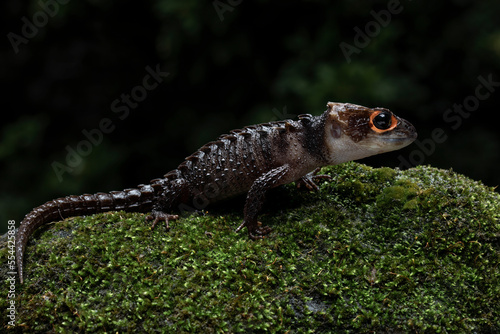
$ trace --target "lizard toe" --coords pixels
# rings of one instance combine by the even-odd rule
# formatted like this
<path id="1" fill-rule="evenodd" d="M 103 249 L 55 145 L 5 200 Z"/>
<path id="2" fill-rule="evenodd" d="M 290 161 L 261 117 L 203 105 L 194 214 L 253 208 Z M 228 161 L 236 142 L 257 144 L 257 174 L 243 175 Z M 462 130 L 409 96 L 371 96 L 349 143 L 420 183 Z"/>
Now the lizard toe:
<path id="1" fill-rule="evenodd" d="M 305 175 L 300 179 L 296 182 L 298 188 L 304 187 L 311 191 L 319 191 L 319 188 L 315 181 L 322 179 L 331 180 L 332 178 L 330 175 L 322 174 L 317 175 L 321 168 L 316 168 L 315 170 Z"/>
<path id="2" fill-rule="evenodd" d="M 148 220 L 153 220 L 152 224 L 151 229 L 154 229 L 157 224 L 162 221 L 164 221 L 167 230 L 170 228 L 168 224 L 169 220 L 174 220 L 178 219 L 179 215 L 168 214 L 161 211 L 153 210 L 150 215 L 149 215 L 145 218 Z"/>
<path id="3" fill-rule="evenodd" d="M 248 232 L 249 237 L 253 240 L 261 239 L 272 231 L 272 228 L 271 228 L 267 226 L 263 226 L 261 222 L 257 222 L 253 224 L 248 224 L 245 220 L 236 230 L 236 232 L 239 232 L 243 227 L 247 226 Z"/>

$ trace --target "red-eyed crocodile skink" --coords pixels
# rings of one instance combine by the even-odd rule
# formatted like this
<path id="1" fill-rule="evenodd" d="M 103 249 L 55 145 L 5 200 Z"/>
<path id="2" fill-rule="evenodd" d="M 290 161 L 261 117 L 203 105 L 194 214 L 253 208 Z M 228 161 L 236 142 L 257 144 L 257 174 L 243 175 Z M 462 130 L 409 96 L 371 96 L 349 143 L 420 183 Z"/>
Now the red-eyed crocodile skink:
<path id="1" fill-rule="evenodd" d="M 167 222 L 178 218 L 177 212 L 204 209 L 207 205 L 243 193 L 247 194 L 244 210 L 244 219 L 237 231 L 246 226 L 250 239 L 259 239 L 272 230 L 258 223 L 257 216 L 264 202 L 265 194 L 269 189 L 295 181 L 300 181 L 310 188 L 315 190 L 314 178 L 322 176 L 312 173 L 319 167 L 337 164 L 403 148 L 413 142 L 417 136 L 415 128 L 407 121 L 394 115 L 390 110 L 383 108 L 369 108 L 353 104 L 328 102 L 326 111 L 321 116 L 299 115 L 297 121 L 287 120 L 244 127 L 221 136 L 217 140 L 206 144 L 162 178 L 153 180 L 148 184 L 121 191 L 64 197 L 50 201 L 34 209 L 26 215 L 17 232 L 16 245 L 16 257 L 20 282 L 23 283 L 23 257 L 29 237 L 41 225 L 63 218 L 117 210 L 151 213 L 147 218 L 153 221 L 153 227 L 161 221 Z"/>

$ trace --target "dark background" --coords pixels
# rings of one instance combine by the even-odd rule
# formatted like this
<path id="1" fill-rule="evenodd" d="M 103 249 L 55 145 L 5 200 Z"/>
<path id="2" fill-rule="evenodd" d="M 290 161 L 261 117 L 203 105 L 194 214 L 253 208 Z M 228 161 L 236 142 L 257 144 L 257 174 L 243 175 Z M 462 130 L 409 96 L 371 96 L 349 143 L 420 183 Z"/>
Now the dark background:
<path id="1" fill-rule="evenodd" d="M 457 171 L 491 186 L 499 185 L 500 147 L 499 123 L 500 87 L 474 107 L 469 117 L 446 122 L 442 116 L 455 104 L 473 101 L 480 76 L 500 83 L 500 1 L 422 1 L 229 1 L 163 0 L 141 1 L 33 1 L 3 0 L 0 5 L 3 40 L 1 47 L 2 109 L 0 153 L 0 230 L 5 231 L 9 218 L 19 223 L 31 208 L 57 197 L 88 192 L 119 190 L 162 176 L 203 144 L 232 129 L 251 124 L 293 117 L 302 113 L 321 114 L 328 101 L 349 102 L 374 107 L 387 107 L 416 126 L 422 146 L 414 144 L 402 150 L 363 160 L 369 165 L 397 167 L 403 159 Z M 122 119 L 111 108 L 113 101 L 141 86 L 148 66 L 157 67 L 170 74 Z M 114 127 L 71 171 L 58 178 L 53 168 L 54 161 L 66 166 L 67 147 L 77 150 L 86 139 L 82 131 L 96 129 L 104 118 L 110 118 Z M 431 132 L 439 127 L 447 136 L 441 144 L 431 141 Z M 357 48 L 348 61 L 341 49 L 341 42 Z M 358 37 L 356 29 L 372 28 L 368 40 Z M 34 31 L 22 27 L 35 20 L 39 27 Z M 387 20 L 387 6 L 398 10 Z M 373 13 L 385 20 L 378 24 Z"/>

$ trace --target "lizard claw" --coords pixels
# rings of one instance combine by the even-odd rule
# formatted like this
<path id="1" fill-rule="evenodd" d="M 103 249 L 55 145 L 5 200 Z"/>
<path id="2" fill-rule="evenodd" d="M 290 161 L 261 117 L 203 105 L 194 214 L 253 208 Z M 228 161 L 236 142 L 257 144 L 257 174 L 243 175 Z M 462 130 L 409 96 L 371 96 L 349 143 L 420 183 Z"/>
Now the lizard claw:
<path id="1" fill-rule="evenodd" d="M 169 223 L 168 225 L 169 220 L 175 220 L 179 218 L 179 216 L 177 215 L 168 214 L 161 211 L 153 210 L 150 215 L 146 216 L 146 220 L 154 220 L 152 224 L 151 229 L 154 229 L 158 222 L 163 221 L 165 222 L 166 228 L 168 231 L 169 227 Z"/>
<path id="2" fill-rule="evenodd" d="M 319 179 L 323 179 L 332 180 L 331 176 L 323 174 L 317 175 L 316 174 L 321 170 L 320 166 L 313 171 L 305 175 L 300 179 L 297 182 L 297 188 L 302 188 L 300 187 L 305 186 L 308 190 L 313 191 L 319 191 L 319 188 L 315 181 Z"/>
<path id="3" fill-rule="evenodd" d="M 247 226 L 249 236 L 252 240 L 263 239 L 265 235 L 269 234 L 272 230 L 273 229 L 267 226 L 262 226 L 262 222 L 256 222 L 256 224 L 248 224 L 244 221 L 236 230 L 235 232 L 239 232 L 244 226 Z"/>

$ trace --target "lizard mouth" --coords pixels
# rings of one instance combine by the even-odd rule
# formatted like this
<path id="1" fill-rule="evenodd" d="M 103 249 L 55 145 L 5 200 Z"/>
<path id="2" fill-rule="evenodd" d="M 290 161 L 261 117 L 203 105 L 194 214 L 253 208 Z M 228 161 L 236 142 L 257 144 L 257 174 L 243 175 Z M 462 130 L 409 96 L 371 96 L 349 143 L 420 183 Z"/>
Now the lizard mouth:
<path id="1" fill-rule="evenodd" d="M 381 138 L 382 141 L 389 144 L 396 146 L 402 147 L 406 146 L 410 144 L 417 138 L 417 134 L 415 133 L 409 136 L 393 137 L 391 137 Z"/>

